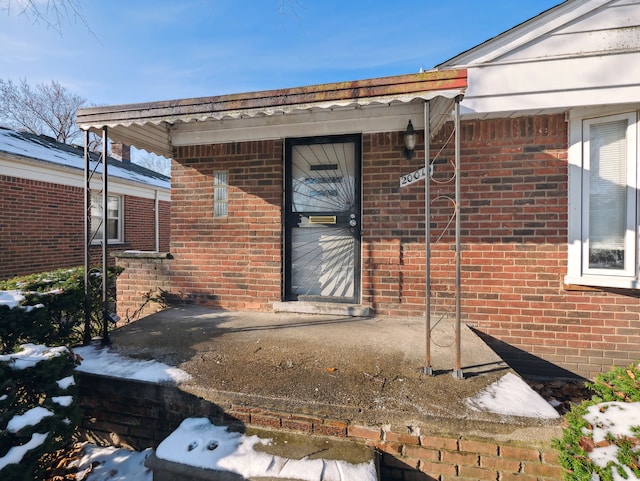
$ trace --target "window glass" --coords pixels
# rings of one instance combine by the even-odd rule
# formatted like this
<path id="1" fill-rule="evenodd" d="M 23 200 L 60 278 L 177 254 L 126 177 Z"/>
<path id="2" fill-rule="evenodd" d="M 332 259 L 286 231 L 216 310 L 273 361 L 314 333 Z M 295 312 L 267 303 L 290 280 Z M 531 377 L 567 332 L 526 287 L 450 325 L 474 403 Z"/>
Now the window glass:
<path id="1" fill-rule="evenodd" d="M 636 112 L 614 113 L 599 116 L 597 111 L 589 109 L 577 109 L 570 114 L 568 164 L 568 258 L 566 284 L 619 288 L 640 289 L 638 270 L 638 176 L 638 116 Z"/>
<path id="2" fill-rule="evenodd" d="M 626 136 L 627 120 L 592 125 L 590 130 L 589 202 L 589 244 L 588 263 L 590 268 L 611 269 L 624 269 L 625 253 L 625 239 L 627 220 L 627 141 Z"/>
<path id="3" fill-rule="evenodd" d="M 214 171 L 214 178 L 214 217 L 227 217 L 228 213 L 228 171 Z"/>
<path id="4" fill-rule="evenodd" d="M 108 241 L 113 242 L 118 242 L 122 241 L 121 229 L 122 223 L 121 215 L 122 217 L 121 198 L 118 196 L 109 196 L 107 204 L 107 217 L 106 224 Z M 104 237 L 104 227 L 105 223 L 102 222 L 102 194 L 98 193 L 94 193 L 91 197 L 91 227 L 92 239 L 95 241 L 101 241 Z"/>

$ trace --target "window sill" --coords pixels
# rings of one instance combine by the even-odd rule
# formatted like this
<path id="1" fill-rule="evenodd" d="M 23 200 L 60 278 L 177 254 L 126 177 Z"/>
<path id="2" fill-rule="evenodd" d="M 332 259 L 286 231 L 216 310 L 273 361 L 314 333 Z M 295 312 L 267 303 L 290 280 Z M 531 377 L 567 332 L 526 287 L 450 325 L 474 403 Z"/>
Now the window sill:
<path id="1" fill-rule="evenodd" d="M 596 276 L 581 276 L 579 277 L 566 275 L 564 279 L 564 290 L 575 291 L 594 291 L 601 290 L 601 288 L 612 289 L 640 289 L 640 283 L 637 278 L 631 278 Z"/>

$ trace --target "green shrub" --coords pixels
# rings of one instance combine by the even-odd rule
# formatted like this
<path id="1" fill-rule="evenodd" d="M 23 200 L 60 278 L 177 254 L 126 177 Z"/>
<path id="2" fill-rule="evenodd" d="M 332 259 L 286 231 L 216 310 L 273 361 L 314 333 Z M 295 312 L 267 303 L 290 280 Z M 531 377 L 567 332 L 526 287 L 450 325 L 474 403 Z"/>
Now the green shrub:
<path id="1" fill-rule="evenodd" d="M 15 359 L 19 355 L 3 356 L 0 362 L 0 480 L 24 480 L 43 479 L 47 467 L 43 460 L 48 454 L 68 444 L 79 422 L 80 414 L 76 401 L 76 386 L 72 383 L 68 386 L 60 382 L 72 376 L 75 366 L 74 359 L 66 348 L 58 348 L 59 352 L 46 359 L 23 368 L 7 358 Z M 27 425 L 18 430 L 9 429 L 11 420 L 34 408 L 45 409 L 51 413 L 34 425 Z M 44 441 L 20 456 L 19 464 L 14 462 L 8 464 L 3 458 L 9 454 L 14 458 L 16 450 L 38 437 L 42 437 Z"/>
<path id="2" fill-rule="evenodd" d="M 25 298 L 20 307 L 11 309 L 6 306 L 0 306 L 0 353 L 12 352 L 18 345 L 30 342 L 51 346 L 66 345 L 77 345 L 101 332 L 102 318 L 102 278 L 100 270 L 90 274 L 90 324 L 85 326 L 84 268 L 79 267 L 18 277 L 5 281 L 0 281 L 0 290 L 18 290 Z M 109 269 L 109 286 L 113 287 L 119 269 Z"/>
<path id="3" fill-rule="evenodd" d="M 638 440 L 640 436 L 640 426 L 631 427 L 632 434 L 631 438 L 624 436 L 608 436 L 604 444 L 617 446 L 617 458 L 615 462 L 609 462 L 606 467 L 600 467 L 591 460 L 589 454 L 596 446 L 592 437 L 593 428 L 585 418 L 590 407 L 599 405 L 598 411 L 605 413 L 611 402 L 636 403 L 640 402 L 640 368 L 635 364 L 625 368 L 614 368 L 608 372 L 597 376 L 593 383 L 585 383 L 594 393 L 591 399 L 573 407 L 565 418 L 566 426 L 563 430 L 563 437 L 554 441 L 554 446 L 558 451 L 560 463 L 566 469 L 564 479 L 568 481 L 592 481 L 597 480 L 610 481 L 614 479 L 612 470 L 615 469 L 622 479 L 626 479 L 632 472 L 638 479 L 640 476 Z"/>

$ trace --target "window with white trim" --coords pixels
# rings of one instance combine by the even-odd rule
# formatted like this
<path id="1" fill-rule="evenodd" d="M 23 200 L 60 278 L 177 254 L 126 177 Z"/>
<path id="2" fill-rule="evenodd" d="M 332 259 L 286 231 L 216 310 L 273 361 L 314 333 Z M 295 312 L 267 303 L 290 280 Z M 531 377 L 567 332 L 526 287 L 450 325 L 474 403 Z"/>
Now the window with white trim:
<path id="1" fill-rule="evenodd" d="M 225 171 L 214 171 L 214 187 L 213 210 L 214 216 L 215 218 L 226 217 L 228 216 L 228 171 L 224 170 Z"/>
<path id="2" fill-rule="evenodd" d="M 570 126 L 569 171 L 569 250 L 567 284 L 623 288 L 639 288 L 638 277 L 638 211 L 637 207 L 638 171 L 638 116 L 636 112 L 584 118 L 572 114 Z"/>
<path id="3" fill-rule="evenodd" d="M 106 212 L 107 218 L 106 223 L 102 222 L 102 193 L 92 193 L 91 198 L 91 227 L 92 241 L 99 242 L 103 241 L 105 225 L 107 230 L 107 238 L 109 243 L 119 243 L 124 242 L 123 229 L 123 202 L 120 196 L 109 195 Z"/>

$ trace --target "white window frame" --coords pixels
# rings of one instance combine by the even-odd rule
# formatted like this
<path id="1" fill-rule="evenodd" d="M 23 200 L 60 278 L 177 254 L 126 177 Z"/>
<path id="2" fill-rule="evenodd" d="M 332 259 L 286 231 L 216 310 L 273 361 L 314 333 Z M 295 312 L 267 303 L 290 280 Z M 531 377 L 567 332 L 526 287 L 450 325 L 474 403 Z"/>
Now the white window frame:
<path id="1" fill-rule="evenodd" d="M 124 242 L 124 196 L 110 194 L 107 196 L 111 199 L 117 199 L 119 208 L 117 217 L 107 217 L 117 219 L 118 227 L 116 237 L 108 239 L 108 244 L 120 244 Z M 102 238 L 96 238 L 94 234 L 98 227 L 93 225 L 95 219 L 101 220 L 102 216 L 94 216 L 92 211 L 91 215 L 92 225 L 91 230 L 92 240 L 92 244 L 102 244 Z M 102 193 L 92 192 L 92 206 L 95 198 L 99 201 L 96 205 L 100 205 L 102 201 Z M 100 226 L 104 228 L 104 223 Z"/>
<path id="2" fill-rule="evenodd" d="M 640 285 L 638 278 L 638 247 L 639 243 L 638 190 L 640 183 L 638 175 L 638 164 L 639 154 L 638 135 L 639 123 L 637 107 L 632 110 L 618 111 L 604 111 L 582 110 L 572 111 L 569 117 L 569 149 L 568 154 L 569 166 L 568 191 L 569 195 L 568 224 L 568 269 L 564 284 L 600 287 L 638 289 Z M 589 193 L 588 172 L 590 160 L 589 130 L 593 125 L 627 119 L 628 124 L 626 132 L 627 144 L 627 169 L 626 222 L 624 267 L 620 269 L 604 269 L 590 268 L 588 263 L 589 245 L 589 214 L 588 209 Z"/>

